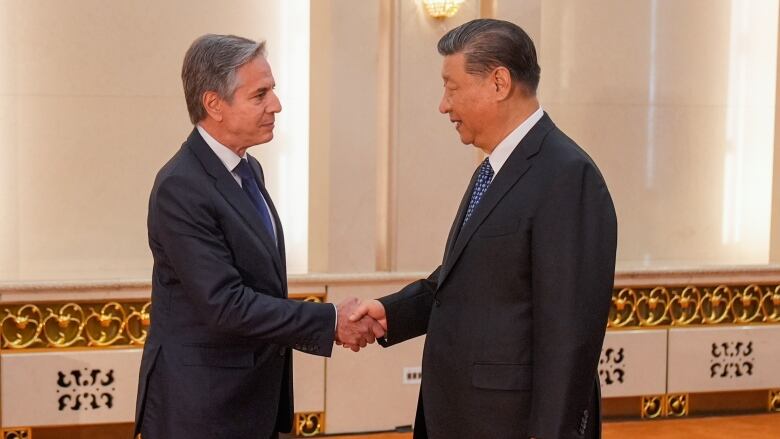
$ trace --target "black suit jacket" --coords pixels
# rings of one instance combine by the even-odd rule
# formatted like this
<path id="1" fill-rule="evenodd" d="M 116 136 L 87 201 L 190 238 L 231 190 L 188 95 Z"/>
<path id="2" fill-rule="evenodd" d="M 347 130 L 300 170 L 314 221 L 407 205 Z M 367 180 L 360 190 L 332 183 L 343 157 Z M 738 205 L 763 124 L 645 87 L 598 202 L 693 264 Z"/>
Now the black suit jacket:
<path id="1" fill-rule="evenodd" d="M 265 229 L 250 200 L 197 131 L 193 130 L 178 152 L 158 173 L 150 197 L 148 221 L 149 242 L 154 260 L 152 292 L 152 321 L 142 358 L 136 414 L 136 433 L 141 431 L 145 439 L 243 438 L 266 439 L 277 431 L 289 431 L 292 424 L 293 401 L 291 348 L 328 357 L 333 347 L 335 312 L 332 305 L 288 300 L 283 231 L 271 199 L 264 188 L 262 168 L 253 157 L 248 159 L 274 217 L 279 245 Z"/>
<path id="2" fill-rule="evenodd" d="M 616 246 L 616 217 L 610 195 L 596 164 L 570 139 L 563 134 L 546 114 L 522 140 L 495 177 L 466 226 L 461 227 L 477 172 L 465 194 L 449 235 L 443 262 L 428 278 L 410 284 L 398 293 L 380 299 L 386 309 L 388 322 L 387 346 L 427 333 L 423 357 L 423 375 L 415 431 L 415 438 L 525 438 L 532 436 L 543 439 L 598 437 L 600 433 L 597 363 L 605 331 L 613 284 Z"/>

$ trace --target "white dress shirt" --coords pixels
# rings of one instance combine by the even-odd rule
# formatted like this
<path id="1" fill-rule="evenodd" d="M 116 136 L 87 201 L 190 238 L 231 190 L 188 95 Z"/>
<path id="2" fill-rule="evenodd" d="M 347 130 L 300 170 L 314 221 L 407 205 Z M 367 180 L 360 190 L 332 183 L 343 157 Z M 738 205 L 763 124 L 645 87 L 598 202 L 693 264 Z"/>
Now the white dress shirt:
<path id="1" fill-rule="evenodd" d="M 197 129 L 207 144 L 217 156 L 226 168 L 231 174 L 239 186 L 242 187 L 241 178 L 234 170 L 243 158 L 248 160 L 246 152 L 243 157 L 239 157 L 235 152 L 223 145 L 215 139 L 203 128 L 199 125 L 196 125 Z M 274 235 L 274 241 L 277 242 L 277 231 L 273 214 L 267 202 L 261 193 L 261 197 L 270 217 Z"/>
<path id="2" fill-rule="evenodd" d="M 506 137 L 501 141 L 489 156 L 489 162 L 494 172 L 493 179 L 497 175 L 511 154 L 521 141 L 543 116 L 544 112 L 540 106 L 534 113 L 525 120 Z"/>

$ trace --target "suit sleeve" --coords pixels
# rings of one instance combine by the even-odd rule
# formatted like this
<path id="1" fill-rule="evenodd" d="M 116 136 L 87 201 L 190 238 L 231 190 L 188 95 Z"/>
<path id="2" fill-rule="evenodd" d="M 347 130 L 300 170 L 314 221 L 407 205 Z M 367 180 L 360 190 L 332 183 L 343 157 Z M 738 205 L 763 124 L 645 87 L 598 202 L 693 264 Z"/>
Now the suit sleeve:
<path id="1" fill-rule="evenodd" d="M 306 346 L 308 352 L 329 357 L 333 346 L 336 315 L 332 304 L 319 304 L 273 297 L 244 285 L 240 274 L 232 263 L 232 255 L 223 238 L 212 204 L 184 178 L 172 176 L 161 182 L 150 204 L 150 230 L 154 227 L 157 231 L 156 236 L 169 264 L 182 284 L 200 316 L 214 331 L 230 335 L 247 337 L 291 347 Z"/>
<path id="2" fill-rule="evenodd" d="M 416 281 L 408 285 L 398 292 L 378 299 L 384 306 L 387 318 L 387 334 L 385 338 L 378 341 L 381 346 L 386 347 L 408 340 L 426 333 L 438 280 L 441 265 L 427 278 Z"/>
<path id="3" fill-rule="evenodd" d="M 540 439 L 581 438 L 580 431 L 588 421 L 587 408 L 592 399 L 597 364 L 606 328 L 613 284 L 617 235 L 617 222 L 613 205 L 607 188 L 594 164 L 588 161 L 565 164 L 536 216 L 532 232 L 533 358 L 532 408 L 529 421 L 529 435 Z"/>

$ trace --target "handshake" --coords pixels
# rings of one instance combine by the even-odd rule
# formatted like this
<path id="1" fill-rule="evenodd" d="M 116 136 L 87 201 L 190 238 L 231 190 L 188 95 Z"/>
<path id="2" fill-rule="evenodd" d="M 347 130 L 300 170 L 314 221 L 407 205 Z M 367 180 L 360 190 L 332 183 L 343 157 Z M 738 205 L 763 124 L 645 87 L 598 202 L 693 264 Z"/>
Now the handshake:
<path id="1" fill-rule="evenodd" d="M 372 343 L 378 338 L 384 337 L 387 332 L 387 324 L 384 306 L 378 301 L 373 299 L 362 301 L 353 297 L 344 300 L 337 305 L 337 323 L 335 343 L 356 352 Z"/>

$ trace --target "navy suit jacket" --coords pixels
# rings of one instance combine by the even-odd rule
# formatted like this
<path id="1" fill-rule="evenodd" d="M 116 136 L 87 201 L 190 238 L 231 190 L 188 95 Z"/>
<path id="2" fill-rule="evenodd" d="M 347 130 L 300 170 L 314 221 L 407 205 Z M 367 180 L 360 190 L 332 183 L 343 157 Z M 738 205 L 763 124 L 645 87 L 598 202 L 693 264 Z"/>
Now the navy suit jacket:
<path id="1" fill-rule="evenodd" d="M 283 230 L 271 198 L 264 189 L 262 168 L 253 157 L 248 158 L 274 218 L 278 237 L 278 245 L 266 230 L 250 200 L 197 131 L 193 130 L 178 152 L 158 173 L 150 196 L 148 220 L 149 242 L 153 257 L 151 328 L 143 351 L 136 408 L 136 434 L 141 431 L 146 439 L 248 438 L 266 439 L 278 431 L 290 431 L 292 424 L 293 400 L 291 348 L 318 355 L 330 356 L 334 339 L 335 313 L 332 305 L 288 300 Z"/>
<path id="2" fill-rule="evenodd" d="M 450 231 L 442 264 L 427 278 L 410 284 L 399 292 L 381 299 L 387 313 L 388 335 L 381 344 L 388 346 L 427 333 L 422 363 L 423 373 L 414 438 L 516 438 L 567 439 L 599 437 L 599 392 L 596 370 L 610 306 L 616 253 L 617 223 L 611 196 L 599 171 L 589 156 L 555 126 L 546 113 L 517 146 L 492 182 L 466 225 L 461 227 L 477 174 L 475 171 Z"/>

